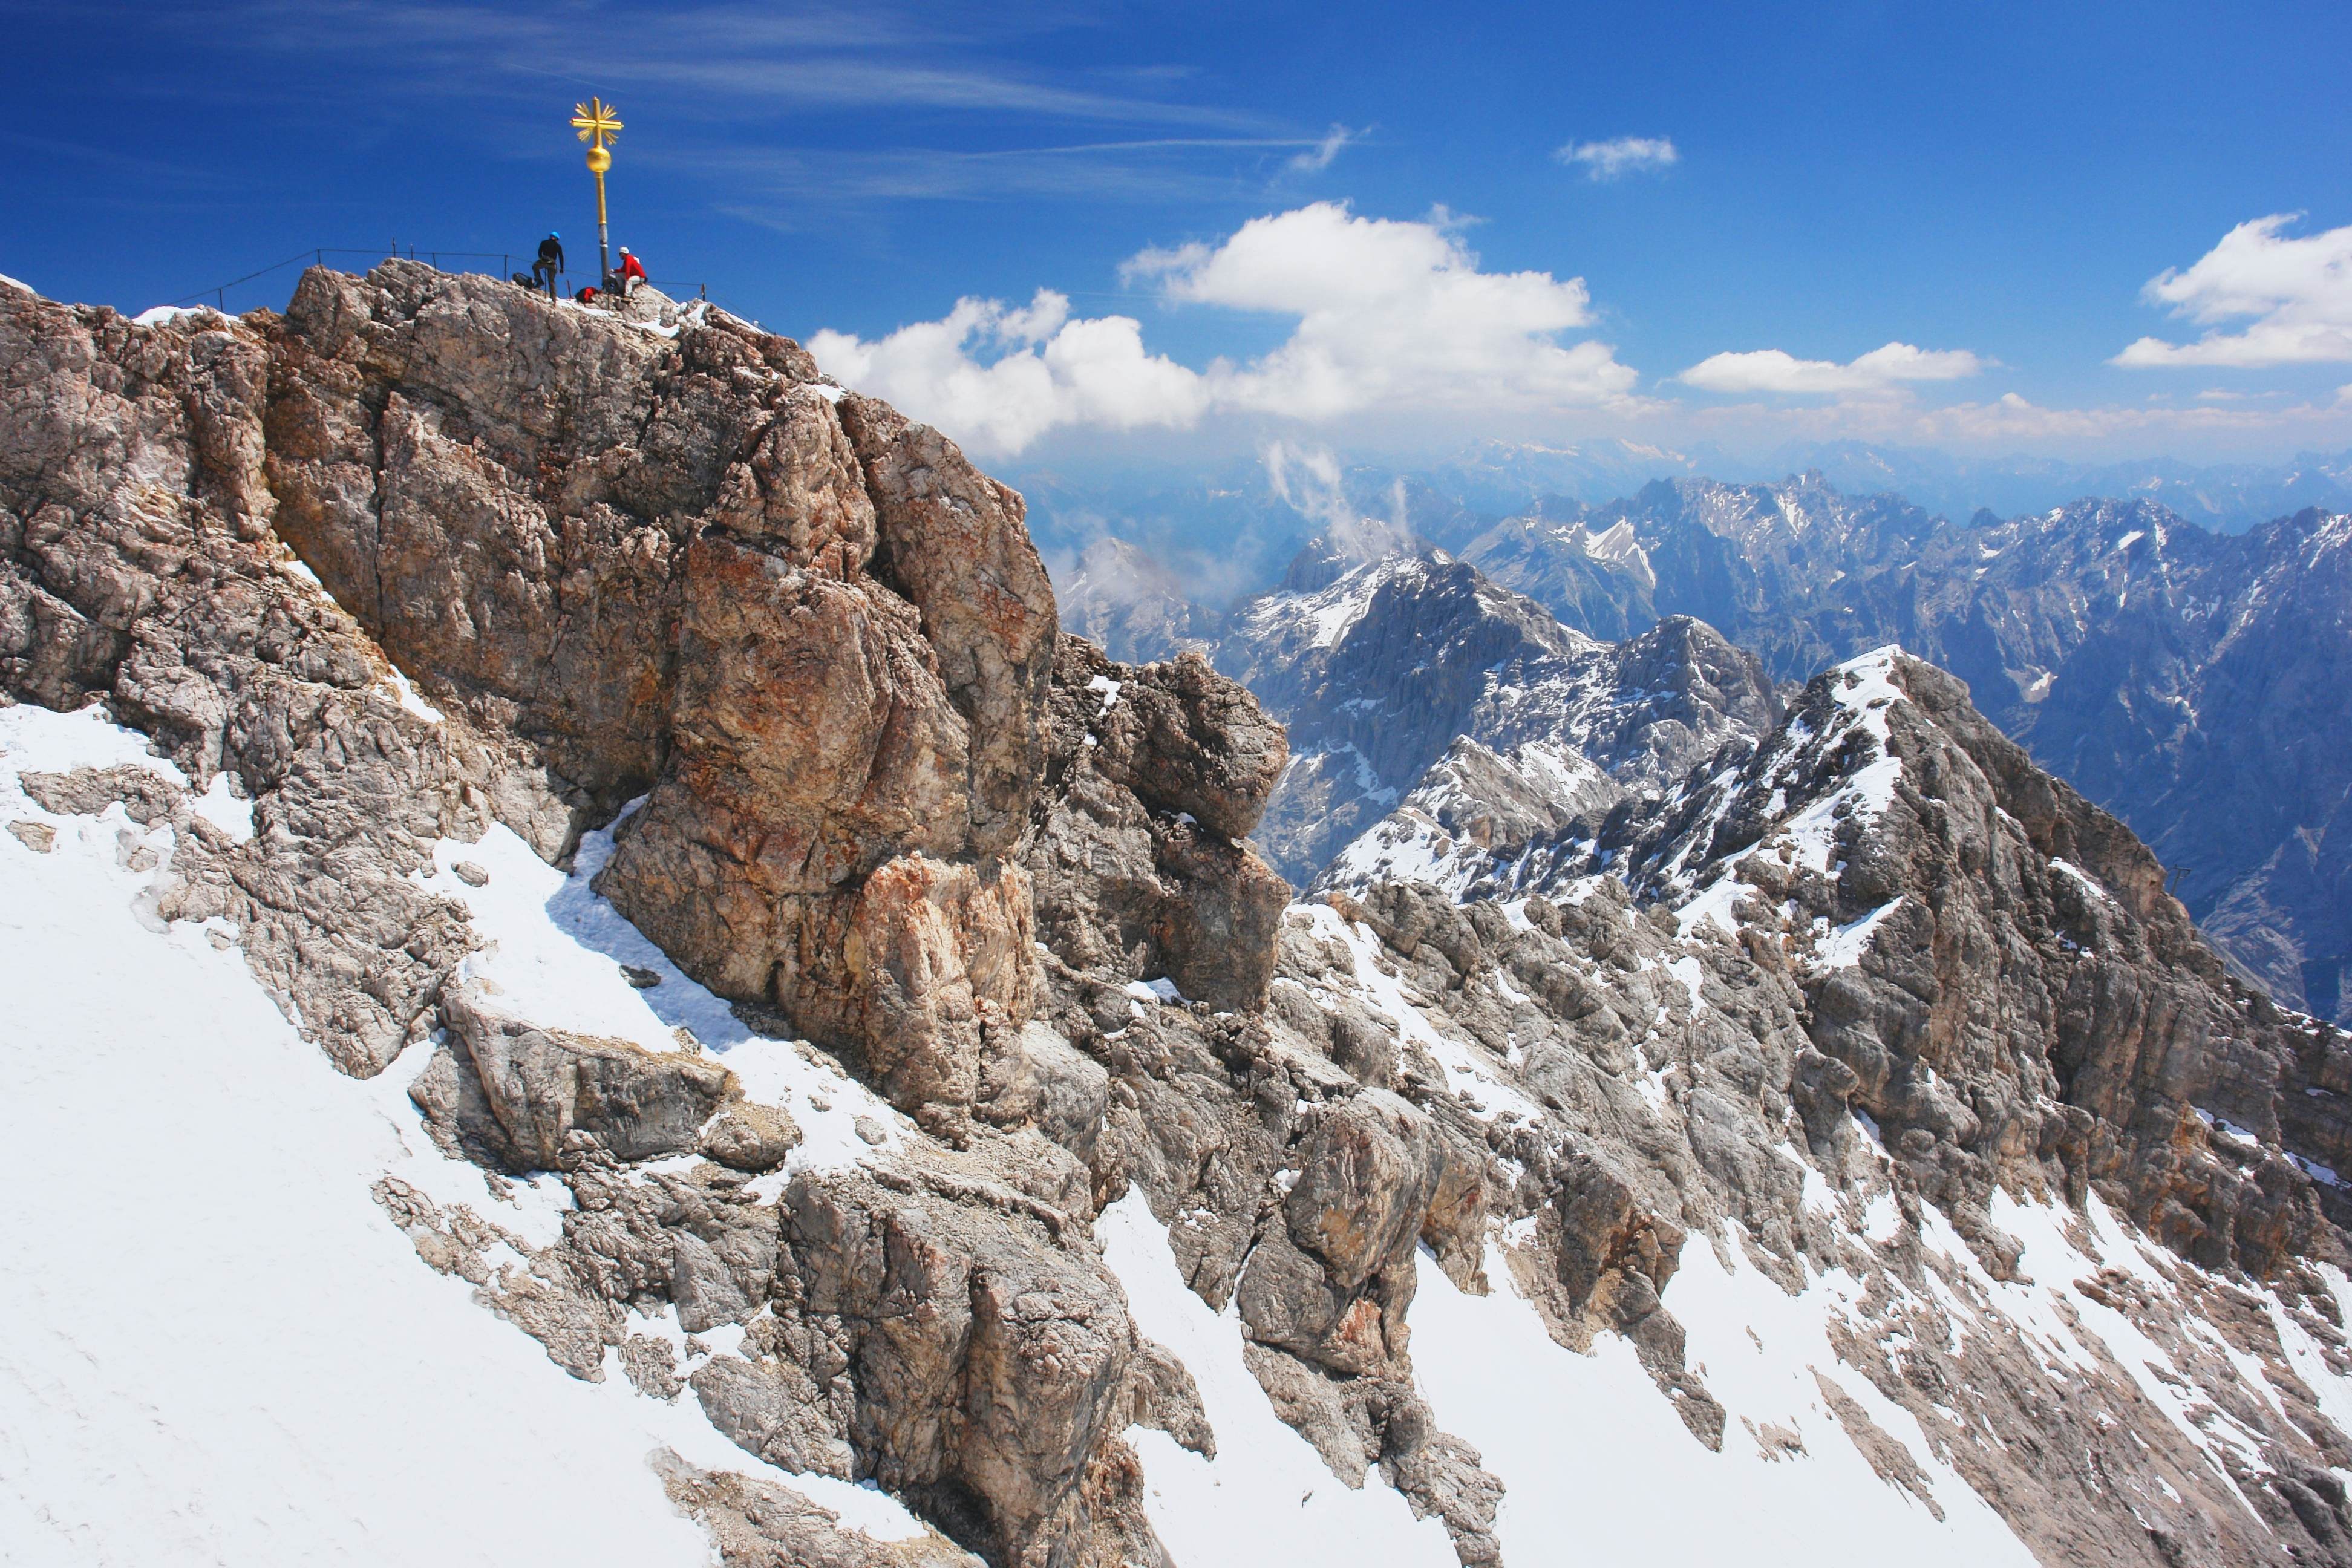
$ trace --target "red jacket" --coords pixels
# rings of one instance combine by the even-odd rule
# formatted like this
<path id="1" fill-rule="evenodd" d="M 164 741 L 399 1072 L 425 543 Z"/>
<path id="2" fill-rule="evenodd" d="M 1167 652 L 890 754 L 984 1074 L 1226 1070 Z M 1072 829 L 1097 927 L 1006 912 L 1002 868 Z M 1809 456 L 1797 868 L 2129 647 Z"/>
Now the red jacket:
<path id="1" fill-rule="evenodd" d="M 633 254 L 625 254 L 621 259 L 620 273 L 622 277 L 646 280 L 646 275 L 638 258 Z"/>

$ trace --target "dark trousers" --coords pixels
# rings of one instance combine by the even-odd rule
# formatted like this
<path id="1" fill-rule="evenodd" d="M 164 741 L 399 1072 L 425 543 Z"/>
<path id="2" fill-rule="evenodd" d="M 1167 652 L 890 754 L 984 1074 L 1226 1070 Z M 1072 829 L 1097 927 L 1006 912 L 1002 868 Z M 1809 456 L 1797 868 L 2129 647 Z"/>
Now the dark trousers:
<path id="1" fill-rule="evenodd" d="M 541 258 L 534 262 L 532 271 L 534 280 L 542 284 L 551 299 L 557 296 L 556 279 L 558 268 L 556 263 L 547 258 Z"/>

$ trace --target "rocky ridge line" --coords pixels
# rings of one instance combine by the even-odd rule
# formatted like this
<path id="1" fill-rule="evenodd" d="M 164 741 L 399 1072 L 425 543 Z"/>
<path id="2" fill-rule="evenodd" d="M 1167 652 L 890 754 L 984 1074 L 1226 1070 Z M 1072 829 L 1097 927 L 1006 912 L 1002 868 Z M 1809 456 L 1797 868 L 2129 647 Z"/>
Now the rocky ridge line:
<path id="1" fill-rule="evenodd" d="M 465 1278 L 576 1376 L 616 1364 L 650 1398 L 688 1396 L 746 1450 L 800 1470 L 878 1479 L 946 1534 L 883 1552 L 764 1482 L 673 1469 L 664 1484 L 709 1525 L 729 1562 L 1160 1563 L 1127 1431 L 1139 1423 L 1213 1447 L 1182 1366 L 1142 1339 L 1091 1235 L 1103 1204 L 1139 1187 L 1194 1292 L 1237 1315 L 1267 1398 L 1349 1485 L 1380 1478 L 1444 1524 L 1464 1563 L 1498 1561 L 1500 1480 L 1475 1447 L 1443 1431 L 1410 1352 L 1423 1247 L 1444 1287 L 1472 1295 L 1508 1280 L 1571 1349 L 1622 1333 L 1696 1443 L 1784 1442 L 1733 1422 L 1673 1304 L 1695 1240 L 1801 1299 L 1832 1275 L 1857 1282 L 1822 1394 L 1887 1482 L 1937 1505 L 1929 1466 L 1948 1467 L 2047 1558 L 2122 1563 L 2352 1561 L 2352 1518 L 2330 1473 L 2352 1456 L 2294 1370 L 2306 1345 L 2344 1352 L 2340 1313 L 2317 1265 L 2342 1257 L 2296 1165 L 2186 1114 L 2152 1137 L 2176 1083 L 2137 1064 L 2225 1067 L 2273 1043 L 2199 970 L 2134 1014 L 2126 994 L 2178 930 L 2132 874 L 2129 836 L 2068 802 L 1934 679 L 1905 665 L 1897 696 L 1827 685 L 1752 756 L 1660 803 L 1657 876 L 1728 889 L 1689 930 L 1613 879 L 1468 906 L 1393 881 L 1301 909 L 1245 845 L 1287 759 L 1280 727 L 1197 658 L 1137 668 L 1050 634 L 1034 655 L 1026 616 L 956 619 L 882 542 L 899 526 L 951 541 L 928 571 L 1024 573 L 1018 512 L 940 440 L 794 376 L 795 349 L 713 313 L 621 321 L 391 263 L 363 282 L 314 273 L 288 317 L 140 327 L 0 289 L 0 397 L 18 438 L 0 444 L 0 670 L 12 692 L 65 708 L 99 696 L 171 750 L 200 787 L 226 770 L 253 805 L 250 840 L 154 795 L 183 839 L 158 917 L 228 920 L 258 974 L 349 1071 L 446 1032 L 413 1094 L 446 1146 L 517 1176 L 553 1165 L 575 1203 L 550 1247 L 387 1186 L 378 1195 L 430 1264 Z M 793 1127 L 693 1053 L 636 1052 L 539 1026 L 454 979 L 473 937 L 463 904 L 416 886 L 437 845 L 506 823 L 552 856 L 648 785 L 601 886 L 684 964 L 769 1020 L 796 982 L 729 978 L 732 946 L 663 931 L 669 884 L 621 869 L 624 852 L 708 872 L 713 899 L 782 902 L 799 964 L 852 974 L 864 1033 L 835 1037 L 849 1063 L 919 1117 L 849 1164 L 795 1163 Z M 2134 1263 L 2127 1240 L 2065 1300 L 2126 1315 L 2248 1447 L 2178 1425 L 2130 1362 L 2083 1340 L 2079 1365 L 2053 1371 L 2012 1323 L 2017 1194 L 2097 1200 L 2104 1190 L 2199 1263 Z M 1820 1005 L 1826 916 L 1888 889 L 1937 911 L 1940 1004 L 1876 937 L 1861 947 L 1851 1016 Z M 1785 805 L 1845 855 L 1773 910 L 1747 890 L 1778 847 L 1727 825 L 1772 826 Z M 1971 877 L 1998 863 L 2042 920 L 2064 851 L 2122 908 L 2006 926 L 1969 898 Z M 408 631 L 401 670 L 280 546 L 272 530 L 318 529 L 303 557 L 389 629 L 458 605 L 471 629 Z M 1006 910 L 1025 885 L 1037 938 L 1003 973 L 964 892 L 992 872 Z M 2060 1043 L 1983 1028 L 2069 973 L 2093 994 Z M 693 625 L 745 641 L 814 687 L 682 667 Z M 457 581 L 373 597 L 386 515 L 409 548 L 465 564 Z M 878 794 L 800 773 L 814 731 L 851 738 Z M 61 807 L 155 793 L 141 780 L 76 774 L 43 787 Z M 626 461 L 598 465 L 602 398 L 646 413 Z M 730 836 L 751 798 L 786 851 L 781 872 Z M 633 1326 L 656 1313 L 713 1341 L 687 1358 Z M 1931 1451 L 1915 1455 L 1857 1400 L 1916 1419 Z M 802 612 L 858 635 L 803 658 Z M 1973 959 L 2022 940 L 2037 966 L 1989 975 Z M 874 553 L 859 559 L 852 479 L 876 512 Z M 1838 808 L 1895 764 L 1888 805 Z M 835 893 L 795 890 L 819 864 L 849 868 Z M 2061 959 L 2089 931 L 2107 964 Z M 2146 1026 L 2193 1013 L 2210 1037 Z"/>

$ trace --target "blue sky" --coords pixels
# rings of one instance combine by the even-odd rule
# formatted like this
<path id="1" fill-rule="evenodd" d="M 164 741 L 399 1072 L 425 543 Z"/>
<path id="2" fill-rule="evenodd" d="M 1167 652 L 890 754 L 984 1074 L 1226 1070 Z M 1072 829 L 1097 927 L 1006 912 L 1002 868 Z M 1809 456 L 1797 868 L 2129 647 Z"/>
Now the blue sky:
<path id="1" fill-rule="evenodd" d="M 525 251 L 548 226 L 593 255 L 593 195 L 566 121 L 573 100 L 600 90 L 627 120 L 614 175 L 614 237 L 644 252 L 656 278 L 696 283 L 994 456 L 1241 447 L 1276 432 L 1372 449 L 1496 435 L 1748 443 L 1843 436 L 1984 450 L 2269 457 L 2352 443 L 2352 9 L 2338 5 L 1280 5 L 983 6 L 347 4 L 0 4 L 8 120 L 0 139 L 0 269 L 52 294 L 142 310 L 319 245 Z M 283 302 L 291 270 L 231 290 L 232 309 Z"/>

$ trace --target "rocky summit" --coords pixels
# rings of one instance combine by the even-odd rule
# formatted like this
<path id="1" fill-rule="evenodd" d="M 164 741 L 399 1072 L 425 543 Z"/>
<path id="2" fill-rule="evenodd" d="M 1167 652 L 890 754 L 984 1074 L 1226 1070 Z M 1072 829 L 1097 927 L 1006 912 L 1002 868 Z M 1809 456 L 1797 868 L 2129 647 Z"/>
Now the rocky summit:
<path id="1" fill-rule="evenodd" d="M 312 269 L 283 311 L 125 319 L 0 283 L 0 790 L 10 998 L 40 1035 L 0 1050 L 28 1201 L 13 1205 L 0 1519 L 34 1560 L 252 1560 L 238 1512 L 263 1511 L 283 1560 L 366 1559 L 410 1515 L 465 1521 L 447 1559 L 1084 1568 L 1181 1563 L 1982 1563 L 2167 1565 L 2352 1563 L 2352 1353 L 2346 1338 L 2352 1037 L 2251 987 L 2206 944 L 2148 847 L 1993 728 L 1951 674 L 1889 647 L 1791 686 L 1705 622 L 1678 616 L 1600 642 L 1441 551 L 1356 561 L 1319 545 L 1202 650 L 1137 666 L 1065 631 L 1021 501 L 938 433 L 832 382 L 800 347 L 705 304 L 586 308 L 394 259 L 362 278 Z M 133 1539 L 120 1490 L 165 1491 L 226 1447 L 247 1461 Z"/>

